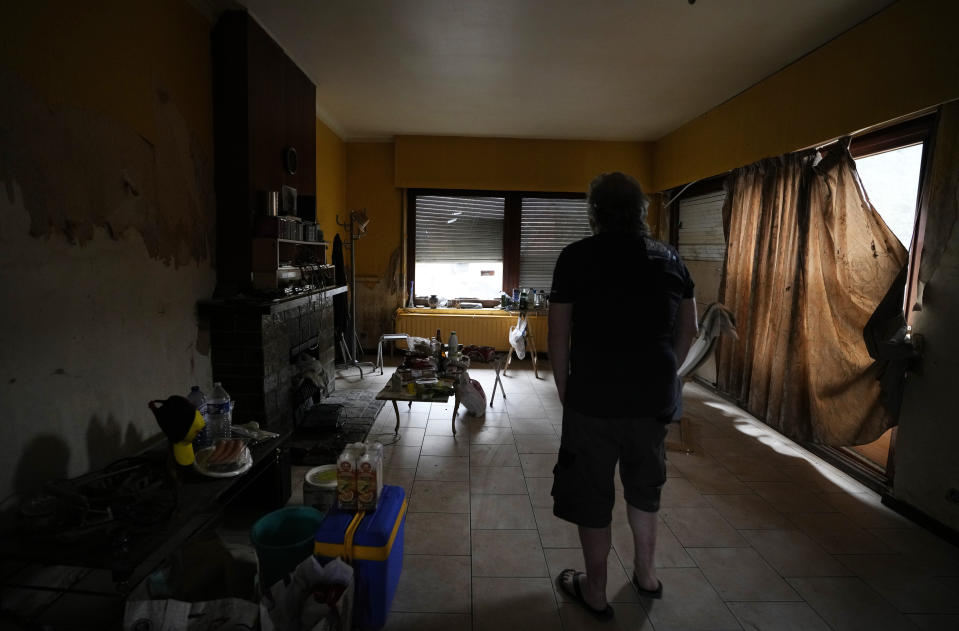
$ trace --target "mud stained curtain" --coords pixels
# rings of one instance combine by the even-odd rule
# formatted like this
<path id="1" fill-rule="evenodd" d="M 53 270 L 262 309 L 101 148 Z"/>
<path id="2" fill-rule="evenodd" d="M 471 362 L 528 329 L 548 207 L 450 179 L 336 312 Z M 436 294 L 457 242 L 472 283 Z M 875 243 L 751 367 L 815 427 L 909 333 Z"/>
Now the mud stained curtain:
<path id="1" fill-rule="evenodd" d="M 751 413 L 793 439 L 842 446 L 870 443 L 895 423 L 893 416 L 879 404 L 878 367 L 867 352 L 862 329 L 906 262 L 906 252 L 864 196 L 853 159 L 845 148 L 836 144 L 818 164 L 816 151 L 804 152 L 763 161 L 731 173 L 724 218 L 728 242 L 722 301 L 736 314 L 739 340 L 724 340 L 719 351 L 718 386 Z"/>

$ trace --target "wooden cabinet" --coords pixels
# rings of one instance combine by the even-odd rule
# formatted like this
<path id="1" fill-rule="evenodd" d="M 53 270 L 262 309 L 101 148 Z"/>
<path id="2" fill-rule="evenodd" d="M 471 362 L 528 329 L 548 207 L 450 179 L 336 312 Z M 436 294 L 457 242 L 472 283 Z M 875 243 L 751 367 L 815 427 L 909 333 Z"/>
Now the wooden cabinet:
<path id="1" fill-rule="evenodd" d="M 254 240 L 259 215 L 258 192 L 281 191 L 284 186 L 295 188 L 299 196 L 316 197 L 315 87 L 309 79 L 257 23 L 245 11 L 227 11 L 214 27 L 212 38 L 214 85 L 215 180 L 217 199 L 217 296 L 227 297 L 254 287 Z M 296 172 L 288 172 L 285 156 L 291 146 L 296 150 Z"/>

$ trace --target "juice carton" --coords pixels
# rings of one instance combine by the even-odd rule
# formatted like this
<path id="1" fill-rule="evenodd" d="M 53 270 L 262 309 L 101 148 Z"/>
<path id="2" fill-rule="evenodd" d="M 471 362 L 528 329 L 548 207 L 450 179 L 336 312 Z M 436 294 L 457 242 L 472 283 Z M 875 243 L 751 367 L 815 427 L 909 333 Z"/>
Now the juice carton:
<path id="1" fill-rule="evenodd" d="M 375 511 L 377 507 L 379 499 L 382 494 L 382 458 L 383 448 L 381 443 L 367 443 L 364 454 L 357 461 L 357 510 Z"/>
<path id="2" fill-rule="evenodd" d="M 340 508 L 346 510 L 357 510 L 357 468 L 359 453 L 354 444 L 348 444 L 337 459 L 337 503 Z"/>

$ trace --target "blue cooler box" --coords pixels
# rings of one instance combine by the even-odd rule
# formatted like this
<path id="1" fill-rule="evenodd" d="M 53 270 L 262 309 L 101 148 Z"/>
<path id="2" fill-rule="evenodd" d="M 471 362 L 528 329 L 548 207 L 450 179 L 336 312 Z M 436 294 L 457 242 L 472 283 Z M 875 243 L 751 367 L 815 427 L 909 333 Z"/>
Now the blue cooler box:
<path id="1" fill-rule="evenodd" d="M 353 623 L 361 627 L 372 628 L 384 626 L 402 569 L 404 529 L 407 505 L 404 488 L 396 486 L 384 485 L 377 510 L 371 513 L 345 511 L 335 508 L 328 513 L 316 532 L 314 554 L 324 560 L 339 557 L 351 563 L 354 569 L 355 595 Z"/>

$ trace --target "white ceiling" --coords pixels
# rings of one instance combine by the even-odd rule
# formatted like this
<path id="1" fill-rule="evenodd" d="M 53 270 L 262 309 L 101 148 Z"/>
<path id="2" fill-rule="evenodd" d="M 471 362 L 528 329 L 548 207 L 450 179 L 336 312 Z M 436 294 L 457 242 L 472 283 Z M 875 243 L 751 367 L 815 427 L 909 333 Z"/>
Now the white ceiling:
<path id="1" fill-rule="evenodd" d="M 316 84 L 317 115 L 345 140 L 378 139 L 407 134 L 614 140 L 655 140 L 732 97 L 891 4 L 891 0 L 698 0 L 694 4 L 681 0 L 240 0 Z"/>

